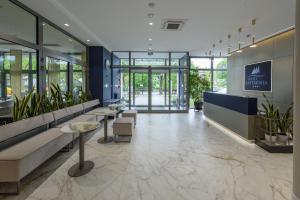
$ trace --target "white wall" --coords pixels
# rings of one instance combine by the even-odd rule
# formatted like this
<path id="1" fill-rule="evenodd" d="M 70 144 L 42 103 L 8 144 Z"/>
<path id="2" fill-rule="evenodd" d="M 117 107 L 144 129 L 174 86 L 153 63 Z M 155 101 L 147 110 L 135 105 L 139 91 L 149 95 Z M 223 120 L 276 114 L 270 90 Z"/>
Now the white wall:
<path id="1" fill-rule="evenodd" d="M 228 93 L 235 95 L 257 97 L 259 108 L 262 101 L 262 92 L 247 92 L 243 90 L 244 86 L 244 66 L 248 64 L 255 63 L 268 60 L 272 60 L 272 92 L 265 93 L 268 97 L 275 105 L 279 107 L 282 112 L 293 102 L 293 76 L 292 74 L 294 62 L 294 31 L 290 31 L 280 35 L 267 40 L 263 42 L 259 43 L 258 47 L 254 48 L 246 48 L 243 52 L 239 54 L 235 54 L 228 58 Z"/>

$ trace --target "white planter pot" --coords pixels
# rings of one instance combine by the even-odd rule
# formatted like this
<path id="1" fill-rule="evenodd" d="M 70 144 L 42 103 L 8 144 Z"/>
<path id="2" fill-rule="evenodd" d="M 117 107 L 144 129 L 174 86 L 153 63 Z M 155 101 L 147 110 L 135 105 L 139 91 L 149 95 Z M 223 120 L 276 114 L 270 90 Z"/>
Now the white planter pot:
<path id="1" fill-rule="evenodd" d="M 270 135 L 266 134 L 265 135 L 265 140 L 269 142 L 276 142 L 277 140 L 277 136 L 276 135 L 272 135 L 270 138 Z"/>
<path id="2" fill-rule="evenodd" d="M 287 135 L 283 135 L 279 134 L 277 135 L 278 141 L 278 142 L 283 143 L 287 143 L 288 139 L 288 136 Z"/>

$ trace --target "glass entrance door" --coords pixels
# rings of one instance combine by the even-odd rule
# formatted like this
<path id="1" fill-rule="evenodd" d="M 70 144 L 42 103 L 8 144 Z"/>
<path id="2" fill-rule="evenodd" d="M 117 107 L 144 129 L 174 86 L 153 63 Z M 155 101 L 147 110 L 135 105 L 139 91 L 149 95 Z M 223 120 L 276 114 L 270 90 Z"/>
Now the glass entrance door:
<path id="1" fill-rule="evenodd" d="M 188 69 L 182 69 L 166 67 L 135 67 L 137 68 L 125 69 L 121 69 L 121 75 L 120 79 L 121 83 L 121 99 L 124 104 L 130 109 L 135 109 L 144 112 L 169 112 L 186 111 L 187 107 L 187 81 Z"/>
<path id="2" fill-rule="evenodd" d="M 149 108 L 149 70 L 147 69 L 135 69 L 131 71 L 132 85 L 132 90 L 131 107 L 136 109 L 139 110 L 148 110 Z"/>
<path id="3" fill-rule="evenodd" d="M 151 101 L 151 106 L 150 104 L 151 110 L 169 110 L 169 70 L 167 69 L 152 69 L 151 72 L 151 97 L 150 95 Z"/>

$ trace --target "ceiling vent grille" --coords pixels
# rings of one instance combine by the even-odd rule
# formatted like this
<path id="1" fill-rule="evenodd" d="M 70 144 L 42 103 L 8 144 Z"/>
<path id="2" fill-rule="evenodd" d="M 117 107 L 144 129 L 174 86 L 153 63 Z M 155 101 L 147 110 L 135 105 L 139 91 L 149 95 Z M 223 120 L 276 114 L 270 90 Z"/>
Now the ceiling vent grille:
<path id="1" fill-rule="evenodd" d="M 187 20 L 177 19 L 163 19 L 162 21 L 162 25 L 161 29 L 167 31 L 178 31 L 182 30 L 183 27 L 186 21 Z"/>

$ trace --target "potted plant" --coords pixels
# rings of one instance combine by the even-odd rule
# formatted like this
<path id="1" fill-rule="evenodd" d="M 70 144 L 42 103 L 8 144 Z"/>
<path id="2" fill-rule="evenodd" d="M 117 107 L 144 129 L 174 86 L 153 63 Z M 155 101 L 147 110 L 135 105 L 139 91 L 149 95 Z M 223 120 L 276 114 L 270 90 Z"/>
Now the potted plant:
<path id="1" fill-rule="evenodd" d="M 190 93 L 191 97 L 194 102 L 194 109 L 198 111 L 202 110 L 203 104 L 203 92 L 211 90 L 210 89 L 210 82 L 207 78 L 206 76 L 200 76 L 197 71 L 191 71 L 190 76 Z"/>
<path id="2" fill-rule="evenodd" d="M 278 136 L 278 142 L 285 143 L 288 141 L 289 137 L 289 132 L 291 131 L 291 127 L 293 123 L 292 116 L 292 106 L 290 106 L 285 113 L 281 115 L 279 111 L 280 110 L 277 110 L 276 117 L 277 118 L 276 121 L 278 129 L 277 138 Z"/>
<path id="3" fill-rule="evenodd" d="M 272 104 L 270 102 L 264 93 L 263 96 L 266 102 L 261 104 L 263 109 L 264 109 L 262 115 L 264 120 L 265 138 L 266 141 L 271 143 L 276 142 L 277 137 L 275 133 L 277 132 L 276 117 L 277 117 L 278 109 Z"/>

